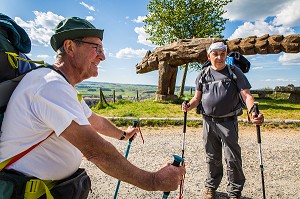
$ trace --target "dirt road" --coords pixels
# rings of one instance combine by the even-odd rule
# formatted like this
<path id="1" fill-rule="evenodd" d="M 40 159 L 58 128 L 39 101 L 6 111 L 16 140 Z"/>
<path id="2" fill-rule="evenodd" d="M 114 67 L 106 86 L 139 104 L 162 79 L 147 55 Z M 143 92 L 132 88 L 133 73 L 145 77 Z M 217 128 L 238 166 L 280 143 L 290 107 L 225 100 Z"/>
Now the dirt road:
<path id="1" fill-rule="evenodd" d="M 300 129 L 261 129 L 262 139 L 262 152 L 266 192 L 266 198 L 271 199 L 300 199 Z M 181 154 L 182 127 L 142 128 L 142 132 L 145 140 L 144 146 L 139 135 L 132 144 L 128 159 L 134 164 L 146 170 L 153 171 L 159 169 L 165 162 L 173 162 L 172 154 Z M 184 186 L 184 198 L 189 199 L 196 199 L 203 198 L 203 193 L 205 174 L 205 170 L 203 146 L 201 128 L 189 128 L 188 126 L 186 135 L 185 152 L 185 159 L 187 171 Z M 240 127 L 240 144 L 242 148 L 243 164 L 246 180 L 242 199 L 257 199 L 262 198 L 262 193 L 261 176 L 259 164 L 258 146 L 255 127 L 251 128 Z M 93 164 L 84 160 L 81 166 L 86 168 L 92 180 L 92 192 L 89 196 L 90 199 L 98 198 L 109 199 L 113 198 L 117 182 L 117 180 L 105 174 L 101 171 Z M 118 199 L 133 199 L 137 198 L 142 199 L 154 199 L 163 197 L 161 192 L 148 192 L 135 187 L 126 183 L 122 182 L 118 194 Z M 218 190 L 218 198 L 227 198 L 226 189 L 226 176 L 224 176 L 221 184 Z M 127 142 L 113 140 L 108 138 L 120 151 L 123 155 L 127 146 Z M 169 199 L 178 199 L 178 191 L 170 193 Z"/>

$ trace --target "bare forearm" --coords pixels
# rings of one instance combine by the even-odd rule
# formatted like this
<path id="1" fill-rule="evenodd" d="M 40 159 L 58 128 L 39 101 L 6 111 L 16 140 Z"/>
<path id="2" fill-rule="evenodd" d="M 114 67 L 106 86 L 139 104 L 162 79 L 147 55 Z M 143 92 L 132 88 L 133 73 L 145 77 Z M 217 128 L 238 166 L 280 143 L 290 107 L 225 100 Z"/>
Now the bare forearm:
<path id="1" fill-rule="evenodd" d="M 153 184 L 154 174 L 150 172 L 145 171 L 138 168 L 125 159 L 110 143 L 105 143 L 101 148 L 105 150 L 94 151 L 97 155 L 93 156 L 89 151 L 85 156 L 92 162 L 105 173 L 120 180 L 134 185 L 142 189 L 150 191 L 154 191 L 156 190 Z"/>
<path id="2" fill-rule="evenodd" d="M 241 91 L 242 96 L 246 104 L 248 110 L 250 110 L 254 104 L 255 99 L 254 98 L 250 92 L 250 90 L 248 89 L 244 89 L 246 90 Z"/>
<path id="3" fill-rule="evenodd" d="M 143 189 L 148 190 L 154 191 L 158 190 L 163 191 L 172 191 L 177 189 L 183 176 L 186 169 L 173 166 L 168 164 L 156 172 L 150 172 L 140 169 L 132 164 L 125 158 L 121 155 L 117 149 L 109 142 L 105 140 L 89 125 L 79 125 L 73 121 L 70 125 L 61 135 L 72 144 L 82 152 L 86 158 L 94 163 L 99 168 L 106 173 L 114 177 Z M 133 130 L 132 133 L 136 133 Z"/>
<path id="4" fill-rule="evenodd" d="M 196 107 L 197 107 L 197 106 L 199 103 L 200 99 L 199 99 L 194 96 L 190 101 L 189 104 L 190 104 L 189 109 L 190 110 Z"/>
<path id="5" fill-rule="evenodd" d="M 188 111 L 189 110 L 190 110 L 197 107 L 201 100 L 202 93 L 201 92 L 196 90 L 194 97 L 189 101 Z"/>
<path id="6" fill-rule="evenodd" d="M 245 102 L 248 110 L 249 110 L 253 107 L 255 99 L 254 101 L 254 98 L 251 96 L 253 95 L 247 97 Z"/>
<path id="7" fill-rule="evenodd" d="M 106 136 L 112 137 L 118 139 L 122 136 L 123 132 L 122 130 L 118 128 L 112 123 L 108 120 L 102 116 L 99 115 L 95 113 L 93 113 L 91 117 L 90 116 L 89 121 L 95 130 L 100 133 Z"/>
<path id="8" fill-rule="evenodd" d="M 138 168 L 132 164 L 121 155 L 117 149 L 109 142 L 104 139 L 90 126 L 81 126 L 74 122 L 72 122 L 70 126 L 61 135 L 68 140 L 72 144 L 81 151 L 86 158 L 93 163 L 104 172 L 112 176 L 121 180 L 132 184 L 146 190 L 155 190 L 153 183 L 153 174 L 149 172 L 142 170 Z"/>

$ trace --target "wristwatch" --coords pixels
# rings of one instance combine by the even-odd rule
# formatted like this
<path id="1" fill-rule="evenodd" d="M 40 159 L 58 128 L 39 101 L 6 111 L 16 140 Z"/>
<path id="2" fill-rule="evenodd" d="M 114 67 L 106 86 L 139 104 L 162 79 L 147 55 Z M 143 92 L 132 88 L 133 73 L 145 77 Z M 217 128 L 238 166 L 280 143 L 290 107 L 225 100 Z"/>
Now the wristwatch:
<path id="1" fill-rule="evenodd" d="M 119 140 L 123 140 L 126 136 L 126 133 L 125 130 Z"/>

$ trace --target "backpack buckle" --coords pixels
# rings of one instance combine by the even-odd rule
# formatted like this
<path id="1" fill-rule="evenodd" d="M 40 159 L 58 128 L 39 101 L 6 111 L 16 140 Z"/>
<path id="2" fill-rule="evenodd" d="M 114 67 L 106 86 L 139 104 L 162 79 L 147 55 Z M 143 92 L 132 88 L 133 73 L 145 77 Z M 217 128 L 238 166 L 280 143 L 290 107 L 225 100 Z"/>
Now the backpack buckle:
<path id="1" fill-rule="evenodd" d="M 30 180 L 26 183 L 25 192 L 30 193 L 37 193 L 40 185 L 40 179 L 32 179 Z"/>

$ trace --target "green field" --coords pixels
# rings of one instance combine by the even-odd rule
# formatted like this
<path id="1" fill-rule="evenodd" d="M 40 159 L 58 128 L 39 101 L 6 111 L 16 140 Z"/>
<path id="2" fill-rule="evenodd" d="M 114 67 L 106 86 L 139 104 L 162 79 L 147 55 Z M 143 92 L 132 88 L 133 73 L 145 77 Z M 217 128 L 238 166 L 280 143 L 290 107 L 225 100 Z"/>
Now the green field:
<path id="1" fill-rule="evenodd" d="M 92 108 L 94 111 L 106 117 L 130 117 L 138 119 L 141 118 L 182 118 L 183 114 L 181 110 L 181 104 L 184 98 L 190 99 L 192 97 L 190 87 L 185 89 L 185 97 L 181 99 L 181 98 L 176 102 L 157 102 L 154 97 L 157 87 L 152 85 L 141 85 L 119 84 L 98 83 L 88 82 L 83 86 L 76 88 L 84 95 L 94 95 L 95 97 L 99 97 L 99 88 L 101 87 L 106 99 L 107 98 L 111 97 L 114 89 L 117 96 L 123 96 L 117 100 L 117 103 L 109 102 L 109 106 L 105 105 L 101 108 L 97 107 Z M 266 120 L 300 120 L 300 104 L 290 103 L 288 99 L 289 94 L 281 93 L 272 94 L 263 99 L 258 98 L 258 96 L 254 95 L 255 99 L 259 102 L 259 109 L 264 115 Z M 130 100 L 126 97 L 136 97 L 137 90 L 140 96 L 146 91 L 152 91 L 152 93 L 144 99 L 138 101 L 136 100 Z M 188 118 L 200 118 L 200 116 L 193 110 L 188 113 Z M 247 119 L 246 110 L 240 118 L 241 119 Z M 94 91 L 88 91 L 88 89 L 97 89 Z M 180 88 L 176 88 L 177 92 Z"/>

